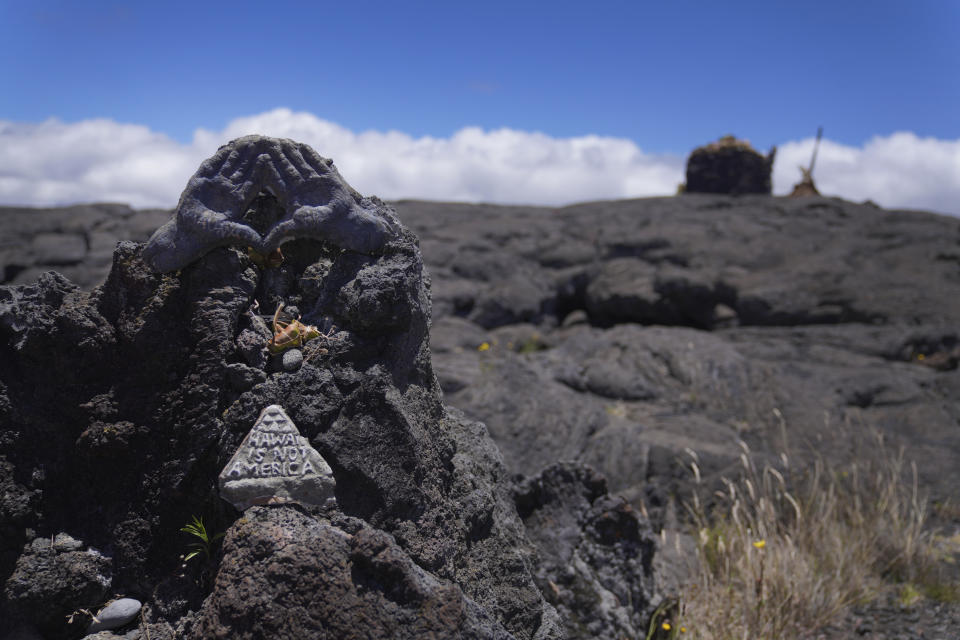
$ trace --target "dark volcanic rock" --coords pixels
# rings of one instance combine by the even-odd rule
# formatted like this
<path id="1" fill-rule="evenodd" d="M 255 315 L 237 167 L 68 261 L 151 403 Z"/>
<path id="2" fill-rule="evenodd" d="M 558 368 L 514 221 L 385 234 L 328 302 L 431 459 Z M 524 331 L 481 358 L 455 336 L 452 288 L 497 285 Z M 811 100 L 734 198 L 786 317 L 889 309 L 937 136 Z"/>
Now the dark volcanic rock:
<path id="1" fill-rule="evenodd" d="M 748 142 L 739 140 L 729 134 L 721 138 L 716 142 L 699 147 L 692 152 L 687 161 L 685 191 L 689 193 L 746 194 L 771 194 L 771 174 L 776 148 L 765 157 L 753 149 Z"/>
<path id="2" fill-rule="evenodd" d="M 16 619 L 32 622 L 37 628 L 46 633 L 55 633 L 62 625 L 65 618 L 75 610 L 74 602 L 99 603 L 107 596 L 111 581 L 111 562 L 95 549 L 83 549 L 82 543 L 62 534 L 53 538 L 38 538 L 26 547 L 17 562 L 14 572 L 6 581 L 4 594 L 8 615 Z"/>
<path id="3" fill-rule="evenodd" d="M 417 585 L 409 602 L 434 602 L 440 589 L 455 601 L 463 634 L 484 619 L 471 614 L 473 602 L 515 637 L 524 629 L 573 629 L 573 619 L 600 630 L 636 628 L 615 609 L 585 609 L 573 603 L 606 602 L 600 587 L 618 582 L 583 571 L 570 583 L 595 589 L 576 595 L 553 577 L 566 557 L 556 539 L 591 540 L 595 513 L 623 514 L 623 505 L 593 494 L 589 471 L 556 462 L 575 460 L 604 474 L 611 489 L 663 523 L 690 480 L 685 448 L 695 450 L 706 479 L 731 471 L 744 439 L 759 456 L 775 456 L 787 447 L 796 465 L 806 449 L 843 461 L 876 429 L 918 463 L 922 486 L 940 501 L 955 497 L 960 475 L 960 220 L 918 212 L 893 211 L 831 199 L 689 194 L 680 197 L 582 204 L 557 208 L 398 202 L 399 215 L 419 237 L 433 286 L 432 368 L 454 412 L 436 402 L 423 341 L 426 291 L 410 245 L 371 258 L 300 240 L 283 247 L 287 260 L 278 271 L 259 271 L 238 251 L 219 249 L 175 277 L 150 275 L 137 261 L 137 245 L 122 244 L 107 286 L 91 295 L 52 275 L 29 287 L 0 289 L 0 328 L 7 343 L 0 365 L 0 570 L 11 576 L 31 530 L 49 536 L 64 530 L 114 558 L 114 586 L 140 597 L 158 630 L 210 623 L 232 606 L 195 587 L 199 567 L 180 580 L 175 559 L 186 542 L 171 535 L 196 512 L 220 531 L 237 517 L 214 497 L 212 480 L 265 403 L 283 403 L 303 434 L 334 468 L 341 514 L 308 514 L 320 525 L 353 534 L 352 522 L 386 534 L 431 580 L 400 567 L 392 584 Z M 267 331 L 248 307 L 257 299 L 265 315 L 281 300 L 299 307 L 306 322 L 337 326 L 337 340 L 293 374 L 272 367 L 256 347 Z M 522 496 L 540 481 L 564 496 L 520 503 L 523 522 L 516 516 L 508 475 L 518 473 Z M 623 577 L 642 575 L 615 548 L 603 560 Z M 580 527 L 549 530 L 546 518 Z M 380 595 L 353 591 L 368 607 Z M 82 519 L 99 508 L 98 523 Z"/>
<path id="4" fill-rule="evenodd" d="M 120 242 L 106 284 L 87 293 L 57 274 L 43 274 L 35 284 L 0 288 L 0 461 L 4 494 L 0 516 L 1 635 L 22 624 L 41 627 L 51 639 L 70 635 L 62 612 L 97 608 L 109 594 L 120 593 L 143 601 L 143 624 L 151 637 L 339 638 L 450 637 L 540 639 L 563 638 L 563 624 L 532 573 L 537 551 L 517 513 L 507 470 L 484 427 L 443 406 L 429 351 L 430 295 L 416 238 L 380 205 L 397 235 L 373 255 L 359 254 L 316 239 L 295 239 L 283 245 L 284 262 L 275 269 L 260 267 L 242 248 L 218 247 L 176 273 L 156 274 L 142 260 L 143 244 Z M 266 405 L 279 404 L 330 466 L 336 482 L 334 506 L 267 505 L 240 514 L 218 496 L 217 477 Z M 266 345 L 265 317 L 282 303 L 306 323 L 328 328 L 327 337 L 305 345 L 302 366 L 290 372 L 253 353 Z M 107 582 L 91 578 L 69 554 L 55 555 L 50 571 L 37 572 L 36 541 L 63 531 L 99 551 Z M 224 544 L 182 563 L 190 539 L 178 530 L 199 515 L 210 534 L 226 530 Z M 659 595 L 624 564 L 619 581 L 655 602 Z"/>
<path id="5" fill-rule="evenodd" d="M 458 449 L 451 435 L 463 422 L 446 417 L 431 371 L 427 341 L 427 301 L 414 240 L 408 235 L 382 258 L 396 292 L 387 297 L 351 296 L 352 283 L 363 278 L 365 291 L 376 290 L 375 262 L 336 254 L 329 280 L 296 301 L 302 309 L 330 309 L 341 334 L 330 355 L 318 357 L 294 373 L 274 372 L 245 392 L 232 385 L 228 365 L 238 357 L 233 339 L 250 317 L 244 313 L 257 297 L 265 303 L 271 294 L 261 286 L 262 274 L 234 249 L 219 249 L 176 276 L 151 275 L 139 259 L 140 245 L 120 244 L 108 284 L 90 296 L 57 277 L 45 277 L 36 285 L 6 290 L 2 319 L 6 343 L 2 375 L 11 407 L 3 426 L 6 463 L 13 466 L 14 487 L 29 501 L 31 491 L 40 492 L 38 511 L 11 516 L 41 529 L 66 530 L 112 553 L 113 589 L 150 600 L 152 588 L 178 569 L 177 557 L 186 542 L 175 533 L 194 513 L 204 514 L 210 527 L 226 527 L 237 515 L 216 496 L 216 476 L 266 403 L 281 403 L 336 472 L 338 504 L 343 513 L 362 518 L 399 541 L 393 553 L 408 571 L 414 563 L 435 574 L 435 588 L 460 593 L 454 578 L 458 571 L 472 576 L 463 586 L 478 603 L 461 606 L 483 608 L 491 629 L 502 627 L 517 638 L 550 637 L 544 601 L 521 562 L 504 568 L 503 559 L 524 539 L 514 511 L 495 508 L 498 500 L 511 504 L 495 477 L 466 488 L 454 460 Z M 318 244 L 289 247 L 290 280 L 298 260 L 319 259 L 329 250 Z M 225 560 L 256 564 L 235 535 Z M 62 597 L 62 607 L 95 607 L 83 590 Z M 218 606 L 230 608 L 231 591 L 219 592 L 222 581 L 213 584 Z M 474 548 L 491 542 L 496 553 L 468 554 L 467 540 Z M 184 620 L 150 619 L 150 623 L 184 625 Z M 265 637 L 284 637 L 284 629 L 270 629 Z M 406 624 L 399 610 L 393 619 L 394 626 Z M 216 629 L 229 628 L 230 622 L 217 619 Z M 271 603 L 285 612 L 282 598 Z M 152 637 L 164 637 L 161 625 Z"/>
<path id="6" fill-rule="evenodd" d="M 874 428 L 905 445 L 937 499 L 949 498 L 960 481 L 960 406 L 957 402 L 960 311 L 960 220 L 919 212 L 897 212 L 825 198 L 686 195 L 674 198 L 588 203 L 558 209 L 407 202 L 397 204 L 401 215 L 419 234 L 435 286 L 434 365 L 449 402 L 486 423 L 512 471 L 530 475 L 558 460 L 575 459 L 591 464 L 608 478 L 611 489 L 652 508 L 665 501 L 687 474 L 678 464 L 687 446 L 699 452 L 707 474 L 723 472 L 736 458 L 741 437 L 757 451 L 776 454 L 789 444 L 794 454 L 812 445 L 829 455 L 839 455 Z M 539 311 L 522 324 L 483 323 L 473 310 L 484 307 L 493 285 L 458 276 L 459 247 L 483 247 L 490 260 L 544 283 L 534 297 Z M 448 293 L 470 291 L 470 305 Z"/>
<path id="7" fill-rule="evenodd" d="M 212 596 L 207 599 L 190 634 L 202 638 L 252 638 L 307 637 L 320 639 L 453 637 L 506 640 L 513 637 L 490 614 L 466 596 L 456 583 L 439 580 L 413 562 L 390 535 L 352 518 L 337 524 L 318 520 L 293 508 L 254 507 L 232 527 L 224 546 L 224 558 Z"/>
<path id="8" fill-rule="evenodd" d="M 135 211 L 127 205 L 102 203 L 50 209 L 35 209 L 19 207 L 0 207 L 0 284 L 28 284 L 36 281 L 40 274 L 51 269 L 57 270 L 85 290 L 103 283 L 111 267 L 114 247 L 119 240 L 145 241 L 156 228 L 170 217 L 169 211 L 157 209 Z"/>
<path id="9" fill-rule="evenodd" d="M 537 580 L 548 599 L 559 611 L 570 638 L 645 638 L 650 616 L 656 603 L 650 601 L 650 595 L 654 590 L 654 571 L 651 563 L 656 545 L 652 531 L 624 499 L 608 496 L 604 478 L 588 467 L 575 463 L 560 463 L 547 468 L 540 474 L 523 482 L 517 491 L 516 502 L 532 542 L 538 550 Z"/>

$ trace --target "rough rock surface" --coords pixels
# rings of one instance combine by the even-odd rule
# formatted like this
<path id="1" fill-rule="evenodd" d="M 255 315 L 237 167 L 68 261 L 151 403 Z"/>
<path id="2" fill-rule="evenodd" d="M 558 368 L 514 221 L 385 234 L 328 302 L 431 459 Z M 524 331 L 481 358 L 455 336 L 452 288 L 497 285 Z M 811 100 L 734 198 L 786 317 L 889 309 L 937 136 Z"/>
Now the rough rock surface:
<path id="1" fill-rule="evenodd" d="M 35 282 L 42 273 L 54 269 L 87 291 L 103 283 L 109 273 L 116 243 L 122 240 L 145 241 L 162 224 L 170 218 L 170 210 L 155 209 L 135 210 L 124 204 L 99 203 L 58 208 L 38 209 L 4 206 L 0 207 L 0 284 L 29 284 Z"/>
<path id="2" fill-rule="evenodd" d="M 284 263 L 276 269 L 260 268 L 242 248 L 218 247 L 176 273 L 156 274 L 142 261 L 143 244 L 122 241 L 116 249 L 106 284 L 87 292 L 58 274 L 45 273 L 33 284 L 0 288 L 0 481 L 4 488 L 0 514 L 0 636 L 24 626 L 40 627 L 47 638 L 71 637 L 79 631 L 66 623 L 61 611 L 95 610 L 115 593 L 143 601 L 143 632 L 151 638 L 357 638 L 436 637 L 547 639 L 564 637 L 564 621 L 545 598 L 534 572 L 538 552 L 517 512 L 510 477 L 484 426 L 443 405 L 429 350 L 430 296 L 416 237 L 391 218 L 397 235 L 374 255 L 356 253 L 316 239 L 294 239 L 283 245 Z M 336 505 L 305 507 L 287 504 L 256 506 L 241 514 L 218 496 L 217 477 L 266 405 L 280 405 L 334 471 Z M 336 327 L 336 338 L 290 373 L 254 356 L 257 335 L 265 346 L 263 315 L 282 303 L 302 315 L 304 323 Z M 38 564 L 36 544 L 62 531 L 102 552 L 110 572 L 101 593 L 63 583 L 60 569 L 26 588 L 22 573 Z M 192 538 L 178 531 L 197 514 L 211 533 L 227 531 L 223 544 L 180 565 Z M 636 585 L 630 564 L 617 582 L 643 594 L 624 615 L 645 617 L 660 597 L 645 575 Z M 56 615 L 49 614 L 51 588 L 67 588 L 56 596 Z"/>
<path id="3" fill-rule="evenodd" d="M 538 556 L 536 575 L 540 588 L 560 613 L 569 638 L 645 638 L 649 623 L 650 595 L 655 589 L 653 560 L 656 541 L 648 525 L 642 523 L 624 498 L 609 496 L 604 478 L 587 466 L 569 462 L 552 465 L 539 474 L 520 483 L 516 493 L 516 504 Z"/>
<path id="4" fill-rule="evenodd" d="M 795 457 L 811 446 L 827 458 L 848 456 L 877 429 L 919 464 L 922 486 L 942 505 L 960 484 L 960 220 L 916 211 L 890 211 L 835 199 L 689 194 L 680 197 L 580 204 L 561 208 L 473 205 L 408 201 L 395 204 L 399 216 L 419 237 L 433 292 L 432 362 L 446 402 L 487 427 L 450 413 L 446 430 L 456 443 L 455 468 L 475 478 L 459 489 L 465 497 L 473 484 L 498 490 L 462 500 L 509 510 L 513 503 L 503 498 L 504 474 L 523 474 L 518 487 L 561 459 L 588 464 L 606 477 L 610 491 L 648 508 L 657 527 L 670 515 L 669 504 L 690 478 L 680 463 L 687 447 L 698 451 L 704 476 L 715 477 L 736 464 L 741 437 L 759 454 L 774 456 L 788 446 Z M 36 527 L 36 514 L 49 495 L 42 476 L 0 454 L 0 483 L 4 483 L 0 560 L 8 576 L 23 546 L 23 529 Z M 319 360 L 311 359 L 298 374 L 277 374 L 238 341 L 226 373 L 238 390 L 275 388 L 278 399 L 301 387 L 333 389 L 334 373 L 312 374 Z M 40 316 L 33 347 L 24 356 L 52 368 L 51 354 L 88 349 L 98 334 L 96 318 Z M 94 429 L 82 440 L 84 451 L 146 439 L 140 422 L 120 415 L 103 392 L 88 403 L 83 419 L 100 428 L 114 426 L 113 441 Z M 568 604 L 543 582 L 548 554 L 536 518 L 524 516 L 525 529 L 511 524 L 519 548 L 541 547 L 525 556 L 539 592 L 570 620 Z M 145 308 L 144 294 L 130 301 L 123 325 L 138 326 L 140 355 L 163 341 L 155 317 L 167 307 L 184 309 L 183 296 Z M 85 295 L 48 276 L 46 287 L 29 295 L 55 308 Z M 68 217 L 66 211 L 26 211 L 13 217 L 35 214 L 33 230 L 57 229 Z M 338 415 L 341 399 L 314 398 L 307 403 L 324 416 Z M 168 532 L 184 524 L 198 503 L 188 502 L 166 519 Z M 3 375 L 0 419 L 11 421 L 11 376 Z M 192 603 L 169 596 L 162 607 L 196 611 L 201 594 Z M 933 511 L 943 527 L 960 527 L 955 511 Z M 134 520 L 124 530 L 146 536 L 151 524 Z M 257 335 L 250 321 L 241 318 L 239 337 Z M 329 447 L 317 446 L 319 431 L 304 433 L 326 458 Z M 230 422 L 234 439 L 251 425 Z M 309 272 L 326 275 L 334 262 L 328 261 Z M 583 498 L 574 514 L 598 502 Z M 885 638 L 884 623 L 876 623 L 872 633 Z M 385 528 L 406 549 L 406 539 Z M 154 278 L 137 270 L 134 280 Z M 859 614 L 868 626 L 871 609 Z M 455 571 L 459 585 L 469 573 Z M 489 444 L 487 428 L 501 451 Z"/>
<path id="5" fill-rule="evenodd" d="M 692 152 L 687 161 L 685 191 L 689 193 L 744 194 L 770 194 L 772 186 L 771 181 L 771 173 L 776 150 L 775 146 L 766 157 L 755 151 L 749 143 L 729 135 L 721 138 L 717 141 L 697 148 Z"/>
<path id="6" fill-rule="evenodd" d="M 653 513 L 688 474 L 678 464 L 687 446 L 699 452 L 706 473 L 719 473 L 736 462 L 740 437 L 758 452 L 776 455 L 788 444 L 797 455 L 811 443 L 827 455 L 847 453 L 874 428 L 919 461 L 923 483 L 937 501 L 951 497 L 960 483 L 960 220 L 921 212 L 891 211 L 834 199 L 688 194 L 680 197 L 578 204 L 560 209 L 418 202 L 398 202 L 398 213 L 418 233 L 433 283 L 434 322 L 431 334 L 435 369 L 449 403 L 486 424 L 512 472 L 529 474 L 558 460 L 575 459 L 591 464 L 607 478 L 611 491 L 646 503 Z M 508 310 L 502 300 L 523 299 L 523 304 Z"/>
<path id="7" fill-rule="evenodd" d="M 488 612 L 471 599 L 454 583 L 436 578 L 414 562 L 393 537 L 356 519 L 321 521 L 297 510 L 254 507 L 232 528 L 224 548 L 225 560 L 211 596 L 206 600 L 189 635 L 200 638 L 285 638 L 304 637 L 335 640 L 342 638 L 465 638 L 505 640 L 514 637 Z"/>
<path id="8" fill-rule="evenodd" d="M 31 622 L 40 630 L 47 633 L 54 633 L 74 608 L 70 603 L 77 601 L 96 603 L 104 599 L 110 586 L 112 570 L 110 560 L 94 549 L 82 549 L 82 544 L 64 545 L 57 538 L 70 537 L 61 535 L 51 538 L 36 538 L 26 547 L 17 562 L 13 572 L 5 582 L 3 597 L 7 605 L 7 615 L 13 618 Z"/>

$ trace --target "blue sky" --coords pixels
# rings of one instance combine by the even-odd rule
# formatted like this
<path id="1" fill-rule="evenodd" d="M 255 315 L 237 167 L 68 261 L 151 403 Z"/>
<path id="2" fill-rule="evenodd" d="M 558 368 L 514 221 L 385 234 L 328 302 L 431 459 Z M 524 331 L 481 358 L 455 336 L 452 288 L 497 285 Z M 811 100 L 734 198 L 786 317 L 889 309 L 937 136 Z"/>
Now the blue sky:
<path id="1" fill-rule="evenodd" d="M 869 197 L 888 206 L 915 206 L 960 213 L 960 147 L 960 2 L 498 2 L 69 2 L 0 0 L 0 148 L 0 202 L 25 204 L 126 197 L 138 205 L 173 203 L 193 169 L 233 132 L 296 133 L 337 161 L 345 177 L 361 190 L 386 196 L 544 202 L 654 194 L 682 180 L 683 159 L 691 149 L 731 132 L 762 149 L 780 145 L 774 189 L 787 190 L 809 155 L 816 126 L 823 125 L 826 140 L 815 178 L 846 198 Z M 136 186 L 148 178 L 112 175 L 138 153 L 141 163 L 152 153 L 170 196 Z M 937 196 L 896 200 L 901 189 L 876 184 L 880 168 L 893 176 L 913 175 L 933 183 Z M 22 168 L 11 149 L 34 149 L 43 157 Z M 483 177 L 466 177 L 439 170 L 444 163 L 476 176 L 478 163 L 486 163 Z"/>

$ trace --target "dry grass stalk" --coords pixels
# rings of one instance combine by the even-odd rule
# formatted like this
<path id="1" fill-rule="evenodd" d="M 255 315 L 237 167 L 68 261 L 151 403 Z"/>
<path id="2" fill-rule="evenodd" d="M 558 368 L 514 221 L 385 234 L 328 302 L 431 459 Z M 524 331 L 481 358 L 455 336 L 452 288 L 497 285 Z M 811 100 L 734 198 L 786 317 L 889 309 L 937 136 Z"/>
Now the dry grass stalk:
<path id="1" fill-rule="evenodd" d="M 686 637 L 720 639 L 761 638 L 770 639 L 803 637 L 831 622 L 852 605 L 873 599 L 892 583 L 928 579 L 936 562 L 932 533 L 925 530 L 926 502 L 918 493 L 916 465 L 910 465 L 908 474 L 902 450 L 893 454 L 878 435 L 880 457 L 864 457 L 838 469 L 819 459 L 801 474 L 793 471 L 786 453 L 780 456 L 780 465 L 758 468 L 746 443 L 742 443 L 740 476 L 734 480 L 724 479 L 724 490 L 716 493 L 710 509 L 696 495 L 688 508 L 695 524 L 698 541 L 698 576 L 684 591 L 680 618 Z M 690 467 L 697 484 L 701 480 L 695 453 Z"/>

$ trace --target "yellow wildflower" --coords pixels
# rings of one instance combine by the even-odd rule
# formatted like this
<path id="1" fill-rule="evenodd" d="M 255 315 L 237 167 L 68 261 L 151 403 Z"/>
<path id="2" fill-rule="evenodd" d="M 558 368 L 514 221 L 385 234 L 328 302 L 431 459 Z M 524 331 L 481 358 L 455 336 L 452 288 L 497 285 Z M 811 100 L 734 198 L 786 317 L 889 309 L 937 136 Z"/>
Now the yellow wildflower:
<path id="1" fill-rule="evenodd" d="M 663 622 L 662 625 L 661 624 L 663 630 L 668 631 L 671 629 L 671 626 L 669 622 Z"/>
<path id="2" fill-rule="evenodd" d="M 758 549 L 763 549 L 765 546 L 765 540 L 761 539 L 752 543 L 755 548 Z"/>
<path id="3" fill-rule="evenodd" d="M 490 345 L 488 342 L 484 342 L 478 346 L 477 350 L 481 352 L 482 352 L 486 351 L 490 349 Z"/>

